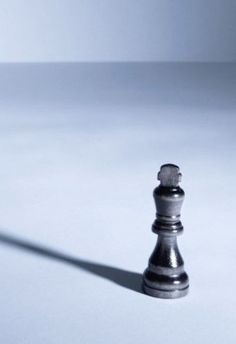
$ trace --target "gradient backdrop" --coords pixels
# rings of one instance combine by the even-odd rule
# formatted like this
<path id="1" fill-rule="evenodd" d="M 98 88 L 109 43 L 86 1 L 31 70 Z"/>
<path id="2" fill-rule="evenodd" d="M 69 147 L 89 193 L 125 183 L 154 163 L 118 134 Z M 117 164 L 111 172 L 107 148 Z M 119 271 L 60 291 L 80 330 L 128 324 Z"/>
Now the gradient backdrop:
<path id="1" fill-rule="evenodd" d="M 236 279 L 235 223 L 236 117 L 236 45 L 236 1 L 72 1 L 0 1 L 0 127 L 0 274 L 1 278 L 0 301 L 0 344 L 61 344 L 70 343 L 93 344 L 139 344 L 155 342 L 169 344 L 236 343 L 236 302 L 234 290 Z M 141 276 L 157 239 L 150 229 L 155 213 L 152 191 L 157 184 L 156 176 L 161 164 L 167 162 L 178 164 L 183 174 L 182 186 L 187 194 L 181 215 L 186 232 L 179 239 L 179 244 L 190 279 L 190 293 L 186 298 L 175 300 L 163 300 L 151 298 L 140 293 Z"/>
<path id="2" fill-rule="evenodd" d="M 168 0 L 14 0 L 0 0 L 0 62 L 7 62 L 11 61 L 18 62 L 58 61 L 62 62 L 69 61 L 109 61 L 233 61 L 236 57 L 235 37 L 236 33 L 236 0 L 182 0 L 176 1 Z"/>

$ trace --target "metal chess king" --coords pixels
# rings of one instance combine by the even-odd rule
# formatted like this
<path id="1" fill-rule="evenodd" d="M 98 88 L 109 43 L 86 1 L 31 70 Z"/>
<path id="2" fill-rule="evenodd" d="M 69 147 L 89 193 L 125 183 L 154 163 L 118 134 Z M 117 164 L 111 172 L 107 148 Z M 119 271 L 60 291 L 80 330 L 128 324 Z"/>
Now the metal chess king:
<path id="1" fill-rule="evenodd" d="M 145 293 L 151 296 L 168 299 L 177 298 L 184 296 L 188 293 L 189 285 L 188 277 L 184 269 L 184 263 L 178 248 L 177 241 L 177 236 L 183 232 L 183 226 L 180 220 L 180 213 L 184 197 L 184 191 L 178 186 L 182 176 L 177 165 L 169 164 L 164 164 L 161 168 L 158 174 L 159 186 L 155 188 L 153 193 L 156 206 L 156 219 L 152 226 L 152 231 L 158 235 L 157 244 L 149 260 L 148 268 L 144 271 L 143 278 L 143 289 Z"/>

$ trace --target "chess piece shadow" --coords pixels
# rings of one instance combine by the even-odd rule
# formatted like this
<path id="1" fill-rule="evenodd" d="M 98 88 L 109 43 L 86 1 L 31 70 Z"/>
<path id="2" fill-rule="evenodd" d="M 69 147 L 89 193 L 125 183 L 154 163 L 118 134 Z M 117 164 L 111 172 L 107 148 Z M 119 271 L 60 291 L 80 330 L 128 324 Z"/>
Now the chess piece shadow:
<path id="1" fill-rule="evenodd" d="M 139 293 L 143 293 L 141 288 L 142 278 L 141 274 L 109 266 L 86 260 L 80 259 L 58 251 L 45 246 L 42 246 L 26 240 L 4 233 L 0 231 L 0 243 L 5 244 L 14 248 L 26 251 L 43 257 L 48 258 L 79 268 L 97 276 L 104 278 L 113 282 L 121 286 Z"/>

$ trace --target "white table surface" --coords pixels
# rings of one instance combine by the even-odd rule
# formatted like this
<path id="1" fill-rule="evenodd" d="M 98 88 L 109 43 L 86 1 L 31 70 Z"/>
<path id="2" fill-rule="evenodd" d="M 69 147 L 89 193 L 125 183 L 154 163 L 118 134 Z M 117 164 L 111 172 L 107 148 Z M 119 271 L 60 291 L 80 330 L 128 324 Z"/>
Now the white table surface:
<path id="1" fill-rule="evenodd" d="M 4 344 L 127 343 L 192 343 L 236 343 L 236 299 L 235 295 L 236 275 L 235 175 L 236 167 L 236 64 L 152 64 L 0 64 L 0 268 L 1 283 L 0 294 L 0 343 Z M 184 235 L 179 238 L 179 244 L 190 279 L 190 294 L 185 298 L 174 300 L 164 300 L 148 297 L 139 292 L 139 282 L 157 238 L 150 230 L 155 214 L 152 190 L 157 184 L 156 175 L 160 165 L 167 162 L 178 164 L 183 174 L 182 188 L 187 192 L 182 212 L 182 220 L 185 228 Z"/>

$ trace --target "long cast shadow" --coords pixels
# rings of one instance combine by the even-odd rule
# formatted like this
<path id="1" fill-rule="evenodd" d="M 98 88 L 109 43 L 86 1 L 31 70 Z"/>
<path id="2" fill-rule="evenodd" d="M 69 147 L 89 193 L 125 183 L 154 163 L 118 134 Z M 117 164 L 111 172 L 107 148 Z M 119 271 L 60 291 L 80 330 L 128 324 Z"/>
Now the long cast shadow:
<path id="1" fill-rule="evenodd" d="M 1 232 L 0 233 L 0 243 L 6 244 L 17 249 L 19 249 L 48 258 L 65 263 L 84 270 L 101 277 L 111 281 L 121 286 L 136 292 L 142 293 L 141 282 L 142 278 L 141 274 L 105 265 L 81 259 L 71 256 L 48 247 L 42 246 L 20 238 Z"/>

